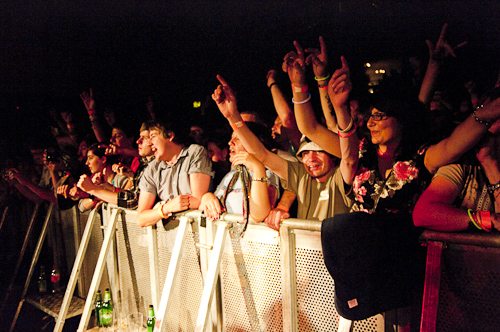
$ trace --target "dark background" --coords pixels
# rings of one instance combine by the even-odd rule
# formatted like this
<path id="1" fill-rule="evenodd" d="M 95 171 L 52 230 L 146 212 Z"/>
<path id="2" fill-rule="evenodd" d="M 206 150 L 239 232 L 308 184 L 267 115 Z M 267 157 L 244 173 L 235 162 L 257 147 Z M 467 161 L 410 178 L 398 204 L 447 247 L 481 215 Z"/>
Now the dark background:
<path id="1" fill-rule="evenodd" d="M 362 62 L 416 55 L 427 59 L 426 38 L 435 41 L 444 22 L 449 22 L 448 38 L 453 45 L 465 40 L 470 43 L 460 51 L 456 66 L 461 72 L 486 79 L 495 79 L 498 68 L 498 51 L 500 31 L 499 1 L 383 1 L 379 0 L 323 1 L 228 1 L 160 1 L 98 0 L 80 1 L 58 0 L 38 1 L 9 1 L 0 12 L 1 25 L 0 86 L 2 130 L 17 133 L 33 134 L 33 129 L 42 126 L 41 118 L 50 108 L 70 110 L 84 114 L 78 92 L 92 86 L 100 106 L 110 106 L 120 113 L 129 115 L 144 111 L 145 96 L 154 95 L 158 112 L 182 115 L 191 112 L 193 100 L 206 100 L 216 86 L 215 73 L 222 73 L 239 93 L 240 101 L 249 108 L 256 109 L 269 118 L 273 111 L 271 100 L 264 84 L 268 68 L 279 68 L 284 54 L 293 48 L 292 41 L 297 38 L 303 45 L 316 47 L 318 34 L 326 38 L 331 56 L 336 62 L 341 52 L 347 56 L 354 71 L 362 72 Z M 210 102 L 206 112 L 216 112 Z"/>

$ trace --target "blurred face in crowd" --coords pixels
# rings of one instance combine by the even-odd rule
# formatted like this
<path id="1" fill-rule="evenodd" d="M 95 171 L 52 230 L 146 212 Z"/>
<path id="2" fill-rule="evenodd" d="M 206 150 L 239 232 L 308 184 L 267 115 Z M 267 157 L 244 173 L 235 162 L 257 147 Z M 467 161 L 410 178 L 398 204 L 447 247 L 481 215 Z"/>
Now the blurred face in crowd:
<path id="1" fill-rule="evenodd" d="M 323 151 L 314 151 L 306 150 L 301 153 L 300 157 L 304 167 L 307 173 L 313 178 L 320 182 L 324 182 L 328 178 L 329 174 L 333 167 L 333 161 L 330 155 Z"/>
<path id="2" fill-rule="evenodd" d="M 275 139 L 281 135 L 282 123 L 281 119 L 278 117 L 276 117 L 276 118 L 273 125 L 271 129 L 272 138 Z"/>
<path id="3" fill-rule="evenodd" d="M 200 144 L 202 141 L 204 132 L 202 127 L 195 125 L 194 125 L 190 127 L 190 137 L 198 144 Z"/>
<path id="4" fill-rule="evenodd" d="M 226 161 L 228 152 L 226 148 L 222 149 L 221 149 L 213 142 L 208 142 L 207 146 L 208 154 L 208 155 L 212 162 L 217 163 Z"/>
<path id="5" fill-rule="evenodd" d="M 78 156 L 79 160 L 84 160 L 84 158 L 86 158 L 88 151 L 88 145 L 86 140 L 82 140 L 79 145 L 78 150 Z"/>
<path id="6" fill-rule="evenodd" d="M 141 157 L 145 157 L 149 156 L 153 154 L 151 142 L 149 132 L 148 130 L 144 130 L 140 132 L 140 135 L 136 142 L 138 146 L 138 152 Z"/>
<path id="7" fill-rule="evenodd" d="M 105 168 L 106 164 L 106 156 L 100 157 L 96 155 L 95 155 L 93 151 L 89 150 L 87 153 L 87 159 L 86 164 L 88 167 L 91 173 L 94 174 L 101 171 Z"/>
<path id="8" fill-rule="evenodd" d="M 113 128 L 111 137 L 110 142 L 111 143 L 117 146 L 122 147 L 129 147 L 132 145 L 131 144 L 130 140 L 122 130 L 118 128 Z"/>
<path id="9" fill-rule="evenodd" d="M 374 144 L 386 146 L 395 143 L 399 143 L 401 136 L 401 129 L 398 121 L 395 117 L 389 116 L 383 112 L 375 108 L 371 109 L 371 114 L 367 122 L 367 126 L 370 132 L 371 138 L 372 143 Z"/>

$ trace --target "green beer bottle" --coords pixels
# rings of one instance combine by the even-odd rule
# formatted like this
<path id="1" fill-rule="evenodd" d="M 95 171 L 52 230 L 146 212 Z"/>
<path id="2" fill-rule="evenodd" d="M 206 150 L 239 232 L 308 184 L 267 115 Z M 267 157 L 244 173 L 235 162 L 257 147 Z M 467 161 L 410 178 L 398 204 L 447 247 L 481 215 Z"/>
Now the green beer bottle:
<path id="1" fill-rule="evenodd" d="M 100 290 L 98 290 L 96 294 L 95 308 L 95 312 L 96 322 L 98 327 L 101 327 L 100 314 L 102 307 L 103 304 L 102 299 L 102 294 Z"/>
<path id="2" fill-rule="evenodd" d="M 110 289 L 108 287 L 105 291 L 104 295 L 104 299 L 100 312 L 99 316 L 102 328 L 103 327 L 111 327 L 113 324 L 113 307 L 111 299 Z"/>
<path id="3" fill-rule="evenodd" d="M 149 332 L 153 332 L 156 320 L 155 317 L 154 309 L 153 305 L 149 305 L 148 311 L 147 326 L 147 331 Z"/>

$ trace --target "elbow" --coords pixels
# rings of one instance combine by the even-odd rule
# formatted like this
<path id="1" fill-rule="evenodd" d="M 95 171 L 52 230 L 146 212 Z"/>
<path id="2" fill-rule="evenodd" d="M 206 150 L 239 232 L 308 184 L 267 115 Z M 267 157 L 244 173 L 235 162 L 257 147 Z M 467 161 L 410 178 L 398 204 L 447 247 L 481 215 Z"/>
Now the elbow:
<path id="1" fill-rule="evenodd" d="M 427 220 L 428 222 L 428 216 L 429 206 L 421 202 L 417 202 L 417 203 L 413 211 L 412 216 L 414 226 L 419 227 L 425 227 L 429 226 Z"/>

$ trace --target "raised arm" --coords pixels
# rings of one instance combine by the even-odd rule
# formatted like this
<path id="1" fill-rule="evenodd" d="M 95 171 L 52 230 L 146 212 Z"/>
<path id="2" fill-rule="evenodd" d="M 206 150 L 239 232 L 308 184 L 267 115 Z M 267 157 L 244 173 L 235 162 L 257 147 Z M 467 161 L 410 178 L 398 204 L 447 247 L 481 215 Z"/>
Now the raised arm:
<path id="1" fill-rule="evenodd" d="M 467 42 L 463 42 L 453 47 L 446 41 L 446 36 L 448 25 L 445 23 L 442 28 L 438 39 L 435 45 L 429 40 L 425 40 L 429 51 L 429 59 L 427 67 L 421 86 L 418 97 L 419 101 L 426 105 L 428 105 L 431 100 L 437 78 L 439 74 L 442 62 L 447 58 L 451 56 L 456 58 L 455 50 L 464 46 L 468 43 Z"/>
<path id="2" fill-rule="evenodd" d="M 267 78 L 267 85 L 270 90 L 272 97 L 274 106 L 279 118 L 280 118 L 282 125 L 282 130 L 288 138 L 296 150 L 298 147 L 300 142 L 301 134 L 297 126 L 294 113 L 286 99 L 280 87 L 277 82 L 276 78 L 277 74 L 276 70 L 273 69 L 268 71 Z"/>
<path id="3" fill-rule="evenodd" d="M 310 101 L 311 97 L 306 81 L 304 52 L 298 41 L 293 41 L 296 51 L 292 51 L 286 54 L 284 58 L 283 69 L 288 75 L 292 84 L 294 109 L 296 119 L 300 131 L 310 139 L 316 143 L 329 153 L 338 157 L 341 156 L 338 136 L 319 123 L 316 119 L 312 105 Z"/>
<path id="4" fill-rule="evenodd" d="M 334 72 L 328 86 L 328 92 L 336 113 L 338 123 L 337 128 L 340 141 L 341 155 L 340 170 L 345 183 L 351 184 L 357 169 L 358 159 L 359 140 L 356 134 L 356 129 L 355 119 L 351 118 L 349 103 L 349 96 L 352 86 L 350 79 L 350 71 L 346 60 L 342 55 L 341 59 L 342 67 Z"/>
<path id="5" fill-rule="evenodd" d="M 315 75 L 314 80 L 318 83 L 318 87 L 322 111 L 326 122 L 327 128 L 332 131 L 336 132 L 337 123 L 334 114 L 333 106 L 328 95 L 328 80 L 330 76 L 328 69 L 328 58 L 326 44 L 323 37 L 321 35 L 319 38 L 320 49 L 312 48 L 308 48 L 304 51 L 309 54 L 306 59 L 306 64 L 311 66 Z"/>
<path id="6" fill-rule="evenodd" d="M 237 101 L 232 89 L 221 75 L 216 75 L 220 83 L 212 95 L 213 100 L 215 101 L 220 111 L 228 121 L 245 148 L 248 152 L 254 154 L 256 158 L 277 175 L 281 178 L 287 180 L 288 175 L 287 171 L 288 167 L 285 160 L 272 152 L 266 149 L 262 143 L 251 131 L 245 124 L 237 108 Z"/>
<path id="7" fill-rule="evenodd" d="M 469 117 L 456 127 L 449 137 L 442 140 L 438 143 L 429 147 L 426 152 L 424 160 L 425 167 L 433 174 L 439 167 L 455 161 L 459 158 L 466 152 L 475 146 L 495 121 L 499 121 L 500 113 L 500 97 L 493 100 L 486 100 L 482 107 L 477 108 Z"/>
<path id="8" fill-rule="evenodd" d="M 99 123 L 96 112 L 95 107 L 95 101 L 93 97 L 93 92 L 90 88 L 89 91 L 83 91 L 80 96 L 88 114 L 90 122 L 96 138 L 98 142 L 106 142 L 108 141 L 101 124 Z"/>

